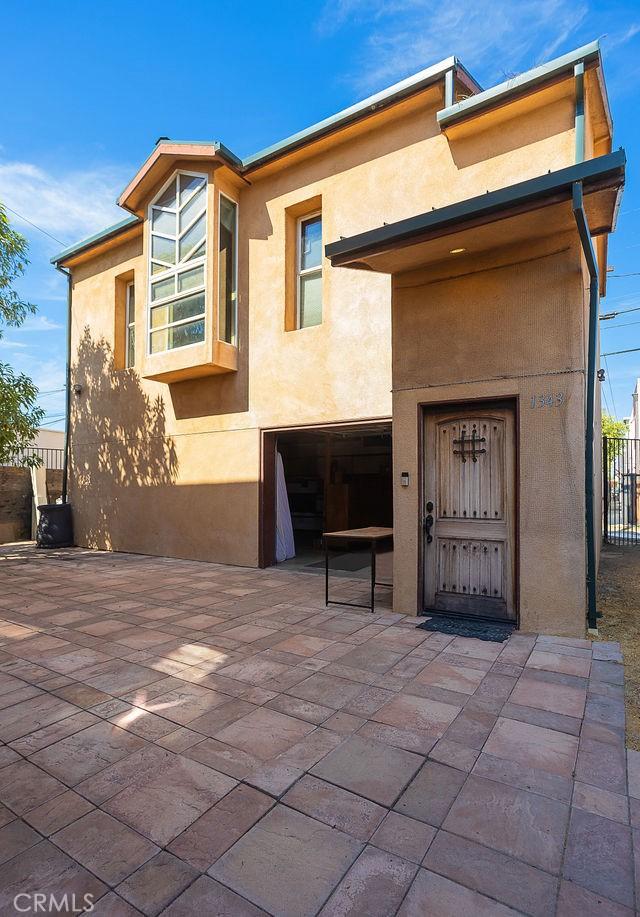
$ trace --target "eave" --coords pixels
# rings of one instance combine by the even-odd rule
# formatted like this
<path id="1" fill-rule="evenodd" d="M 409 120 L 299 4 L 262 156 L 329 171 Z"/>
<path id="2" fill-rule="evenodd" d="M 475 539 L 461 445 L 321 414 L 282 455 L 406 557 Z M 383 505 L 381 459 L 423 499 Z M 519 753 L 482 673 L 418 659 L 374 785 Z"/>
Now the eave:
<path id="1" fill-rule="evenodd" d="M 557 171 L 368 231 L 327 245 L 324 250 L 332 265 L 390 273 L 411 270 L 430 262 L 440 260 L 458 246 L 468 249 L 462 244 L 482 227 L 559 203 L 570 202 L 574 183 L 582 182 L 587 209 L 592 203 L 593 219 L 591 230 L 593 236 L 611 232 L 615 225 L 620 193 L 624 181 L 626 157 L 623 149 Z M 609 194 L 605 201 L 598 197 L 596 209 L 596 192 Z M 487 233 L 480 244 L 490 244 Z M 455 240 L 436 244 L 436 240 Z"/>
<path id="2" fill-rule="evenodd" d="M 481 92 L 481 87 L 455 56 L 451 56 L 353 105 L 242 160 L 243 172 L 249 173 L 300 148 L 341 130 L 350 125 L 418 93 L 444 79 L 447 73 L 453 72 L 460 82 L 471 92 Z"/>
<path id="3" fill-rule="evenodd" d="M 68 247 L 50 259 L 51 263 L 57 266 L 64 266 L 77 259 L 87 252 L 99 246 L 103 246 L 117 239 L 119 243 L 141 231 L 143 221 L 135 215 L 130 215 L 109 227 Z"/>
<path id="4" fill-rule="evenodd" d="M 555 81 L 573 76 L 576 65 L 582 63 L 588 68 L 602 68 L 599 41 L 594 41 L 555 59 L 445 108 L 437 113 L 438 123 L 443 130 L 459 122 L 505 104 Z M 606 93 L 603 88 L 603 100 L 608 116 L 609 123 L 611 122 Z"/>

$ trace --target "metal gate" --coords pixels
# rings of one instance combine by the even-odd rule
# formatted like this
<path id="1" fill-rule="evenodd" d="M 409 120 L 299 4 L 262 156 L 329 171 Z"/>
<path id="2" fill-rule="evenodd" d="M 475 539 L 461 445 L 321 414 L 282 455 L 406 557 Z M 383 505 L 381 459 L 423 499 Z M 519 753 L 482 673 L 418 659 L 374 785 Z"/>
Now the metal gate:
<path id="1" fill-rule="evenodd" d="M 640 439 L 618 438 L 603 436 L 603 532 L 605 541 L 613 544 L 640 545 Z"/>

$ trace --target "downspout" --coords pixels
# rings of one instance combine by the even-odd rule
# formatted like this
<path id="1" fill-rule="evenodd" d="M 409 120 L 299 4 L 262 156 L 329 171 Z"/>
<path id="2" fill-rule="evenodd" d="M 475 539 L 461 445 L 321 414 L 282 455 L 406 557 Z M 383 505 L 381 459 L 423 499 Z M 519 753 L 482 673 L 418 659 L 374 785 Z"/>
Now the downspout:
<path id="1" fill-rule="evenodd" d="M 585 112 L 584 89 L 584 71 L 585 73 L 584 60 L 575 65 L 574 69 L 575 89 L 575 159 L 576 163 L 580 163 L 584 161 L 585 157 Z"/>
<path id="2" fill-rule="evenodd" d="M 596 350 L 598 327 L 599 287 L 598 267 L 589 229 L 587 217 L 584 207 L 582 182 L 574 182 L 572 193 L 572 208 L 590 278 L 589 292 L 588 343 L 586 389 L 585 460 L 585 504 L 587 579 L 587 617 L 589 631 L 597 631 L 596 580 L 596 557 L 594 527 L 594 429 Z"/>
<path id="3" fill-rule="evenodd" d="M 62 503 L 68 503 L 68 464 L 70 440 L 70 414 L 71 392 L 71 317 L 72 295 L 72 281 L 71 272 L 56 265 L 56 269 L 66 276 L 67 280 L 67 333 L 66 364 L 65 385 L 66 389 L 65 408 L 65 433 L 63 459 L 62 494 Z"/>
<path id="4" fill-rule="evenodd" d="M 444 109 L 451 107 L 454 103 L 454 83 L 455 73 L 453 68 L 450 69 L 445 72 L 444 97 Z"/>

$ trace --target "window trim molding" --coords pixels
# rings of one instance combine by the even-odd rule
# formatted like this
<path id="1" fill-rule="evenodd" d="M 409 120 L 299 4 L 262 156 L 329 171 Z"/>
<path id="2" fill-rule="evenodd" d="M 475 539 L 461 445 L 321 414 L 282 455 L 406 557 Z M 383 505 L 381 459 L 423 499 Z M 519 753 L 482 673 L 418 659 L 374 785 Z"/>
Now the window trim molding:
<path id="1" fill-rule="evenodd" d="M 215 270 L 216 276 L 214 281 L 217 292 L 217 301 L 218 309 L 217 322 L 218 340 L 230 346 L 238 347 L 238 314 L 239 308 L 238 267 L 239 215 L 240 206 L 238 201 L 222 190 L 218 188 L 218 216 Z M 221 310 L 220 293 L 220 280 L 219 263 L 222 215 L 221 201 L 223 197 L 235 206 L 234 237 L 235 242 L 233 263 L 235 298 L 233 332 L 232 341 L 227 341 L 220 336 L 220 314 Z"/>
<path id="2" fill-rule="evenodd" d="M 322 319 L 319 323 L 305 327 L 301 323 L 301 281 L 303 277 L 319 274 L 322 282 L 324 276 L 322 246 L 322 208 L 298 216 L 296 223 L 296 249 L 295 272 L 295 294 L 296 300 L 295 304 L 296 330 L 304 330 L 322 325 L 324 318 L 324 303 L 321 298 Z M 302 234 L 301 230 L 302 224 L 315 218 L 320 216 L 321 230 L 321 254 L 319 267 L 302 269 Z"/>
<path id="3" fill-rule="evenodd" d="M 149 359 L 201 346 L 207 341 L 208 266 L 211 249 L 209 219 L 209 173 L 178 168 L 173 171 L 153 197 L 147 207 L 147 222 L 148 226 L 146 266 L 147 270 L 147 294 L 145 306 L 145 357 Z M 161 259 L 153 258 L 152 249 L 153 237 L 158 236 L 174 242 L 176 246 L 176 259 L 179 251 L 179 241 L 201 217 L 204 217 L 205 233 L 205 253 L 193 262 L 188 261 L 171 265 L 167 264 L 165 270 L 156 273 L 152 272 L 152 263 L 166 264 Z M 204 211 L 196 216 L 180 231 L 179 226 L 179 200 L 180 188 L 179 177 L 182 175 L 203 179 L 205 192 Z M 175 348 L 170 347 L 154 352 L 151 348 L 152 333 L 199 320 L 204 322 L 204 336 L 202 341 L 198 341 Z M 197 315 L 151 328 L 152 309 L 200 293 L 204 296 L 203 311 Z M 176 221 L 177 235 L 173 237 L 153 229 L 153 209 L 172 214 L 171 208 L 160 206 L 156 203 L 175 180 L 176 184 Z M 178 292 L 178 278 L 182 273 L 203 266 L 203 284 L 189 290 Z M 159 281 L 175 276 L 175 293 L 160 298 L 154 301 L 152 297 L 152 285 Z M 197 193 L 196 189 L 187 201 Z"/>

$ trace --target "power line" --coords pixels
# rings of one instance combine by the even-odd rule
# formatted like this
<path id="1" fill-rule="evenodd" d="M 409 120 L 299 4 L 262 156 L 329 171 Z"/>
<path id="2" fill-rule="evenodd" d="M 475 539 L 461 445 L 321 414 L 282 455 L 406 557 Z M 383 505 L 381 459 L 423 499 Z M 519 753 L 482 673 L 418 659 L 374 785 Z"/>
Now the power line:
<path id="1" fill-rule="evenodd" d="M 619 328 L 640 324 L 640 321 L 632 321 L 634 322 L 622 323 L 615 325 L 605 325 L 602 330 L 615 330 Z"/>
<path id="2" fill-rule="evenodd" d="M 611 382 L 611 378 L 608 366 L 606 355 L 604 357 L 605 368 L 606 370 L 606 375 L 609 387 L 609 391 L 611 396 L 611 401 L 612 403 L 614 416 L 617 418 L 617 411 Z"/>
<path id="3" fill-rule="evenodd" d="M 614 311 L 609 313 L 604 313 L 599 316 L 599 320 L 603 321 L 615 318 L 619 315 L 640 311 L 640 307 L 634 307 L 627 309 Z"/>
<path id="4" fill-rule="evenodd" d="M 633 349 L 622 350 L 614 352 L 610 352 L 601 354 L 601 357 L 605 357 L 615 355 L 617 355 L 640 351 L 640 348 L 631 348 Z"/>
<path id="5" fill-rule="evenodd" d="M 67 245 L 70 243 L 63 242 L 41 227 L 7 205 L 3 204 L 4 209 L 8 210 L 20 219 L 32 226 L 36 229 L 61 245 Z"/>
<path id="6" fill-rule="evenodd" d="M 634 276 L 640 276 L 640 272 L 629 272 L 631 273 L 615 274 L 614 273 L 606 275 L 610 278 L 622 278 Z"/>

